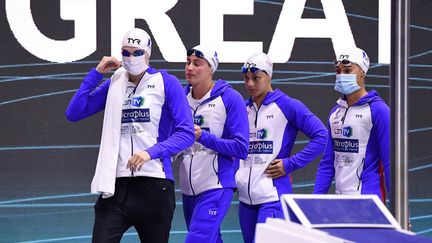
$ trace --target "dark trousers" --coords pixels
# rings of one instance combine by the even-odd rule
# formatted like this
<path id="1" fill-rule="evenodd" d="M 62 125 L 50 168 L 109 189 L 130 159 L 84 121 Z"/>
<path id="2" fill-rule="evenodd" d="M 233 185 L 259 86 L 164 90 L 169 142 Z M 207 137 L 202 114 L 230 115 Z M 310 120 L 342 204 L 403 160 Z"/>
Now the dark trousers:
<path id="1" fill-rule="evenodd" d="M 174 184 L 171 180 L 147 177 L 116 178 L 115 192 L 114 196 L 106 199 L 99 197 L 95 205 L 95 218 L 92 242 L 95 243 L 120 242 L 123 234 L 132 226 L 134 226 L 142 243 L 164 243 L 168 242 L 172 219 L 175 207 L 175 199 Z"/>

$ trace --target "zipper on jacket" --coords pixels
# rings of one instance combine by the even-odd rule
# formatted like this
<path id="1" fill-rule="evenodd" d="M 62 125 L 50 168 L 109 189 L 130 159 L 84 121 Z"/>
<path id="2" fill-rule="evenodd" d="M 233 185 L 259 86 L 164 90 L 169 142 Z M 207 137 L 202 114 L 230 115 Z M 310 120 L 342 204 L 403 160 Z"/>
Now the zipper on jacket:
<path id="1" fill-rule="evenodd" d="M 363 158 L 361 164 L 357 167 L 356 172 L 357 177 L 359 181 L 358 183 L 357 190 L 357 192 L 360 188 L 361 182 L 361 174 L 359 175 L 358 171 L 361 166 L 364 165 L 365 158 Z"/>
<path id="2" fill-rule="evenodd" d="M 195 155 L 191 155 L 191 158 L 189 172 L 189 181 L 192 192 L 195 197 L 195 193 L 192 185 L 192 166 L 193 156 Z"/>
<path id="3" fill-rule="evenodd" d="M 134 155 L 133 140 L 132 134 L 131 127 L 132 124 L 129 124 L 129 130 L 131 142 L 131 158 Z M 132 92 L 129 94 L 128 98 L 129 98 L 134 95 L 135 95 L 135 93 L 139 83 L 134 87 L 134 88 Z M 131 173 L 131 177 L 134 177 L 134 172 L 132 168 Z"/>
<path id="4" fill-rule="evenodd" d="M 253 162 L 253 157 L 252 155 L 252 160 L 250 169 L 249 173 L 248 184 L 248 195 L 250 200 L 250 204 L 252 205 L 251 190 L 251 178 Z M 253 107 L 256 113 L 255 115 L 255 119 L 254 123 L 255 127 L 255 132 L 256 132 L 258 117 L 259 107 L 257 110 L 253 104 Z"/>
<path id="5" fill-rule="evenodd" d="M 162 172 L 165 172 L 164 167 L 164 165 L 162 159 L 159 159 L 161 164 Z"/>
<path id="6" fill-rule="evenodd" d="M 252 167 L 250 167 L 248 182 L 248 194 L 250 201 L 251 206 L 252 204 L 252 199 L 250 193 L 250 184 L 252 171 Z"/>
<path id="7" fill-rule="evenodd" d="M 257 127 L 258 113 L 259 109 L 258 107 L 258 111 L 255 107 L 256 106 L 253 106 L 255 110 L 256 114 L 255 116 L 255 120 L 254 123 L 256 129 Z"/>
<path id="8" fill-rule="evenodd" d="M 342 124 L 343 125 L 348 111 L 349 107 L 347 107 L 345 112 L 341 120 Z"/>
<path id="9" fill-rule="evenodd" d="M 216 172 L 215 163 L 217 155 L 215 155 L 213 161 L 212 166 L 213 164 L 213 169 L 215 173 L 216 177 L 217 175 L 218 181 L 217 179 L 217 184 L 220 184 L 220 179 L 218 175 L 218 174 L 217 170 Z"/>
<path id="10" fill-rule="evenodd" d="M 199 107 L 202 105 L 200 104 L 194 109 L 191 107 L 194 111 L 193 113 L 193 117 L 194 121 L 193 120 L 194 124 L 195 125 L 196 125 L 195 122 L 195 116 Z"/>
<path id="11" fill-rule="evenodd" d="M 192 167 L 193 159 L 194 155 L 192 154 L 191 156 L 189 172 L 189 181 L 190 187 L 194 196 L 195 196 L 195 194 L 192 184 Z M 195 126 L 195 116 L 198 109 L 200 105 L 198 105 L 194 110 L 193 114 L 194 124 Z"/>
<path id="12" fill-rule="evenodd" d="M 131 158 L 134 154 L 133 141 L 132 133 L 130 138 L 131 140 Z M 131 173 L 131 177 L 134 177 L 134 172 L 132 168 Z"/>

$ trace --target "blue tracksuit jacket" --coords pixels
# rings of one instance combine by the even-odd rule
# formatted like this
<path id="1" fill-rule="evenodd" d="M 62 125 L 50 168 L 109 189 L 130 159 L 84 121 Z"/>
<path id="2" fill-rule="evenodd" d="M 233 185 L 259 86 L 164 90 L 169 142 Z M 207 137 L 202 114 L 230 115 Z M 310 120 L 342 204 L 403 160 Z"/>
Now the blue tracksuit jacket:
<path id="1" fill-rule="evenodd" d="M 317 172 L 314 193 L 320 194 L 327 193 L 331 184 L 333 177 L 335 177 L 336 189 L 336 194 L 375 194 L 384 199 L 385 197 L 384 183 L 389 193 L 390 191 L 390 152 L 389 148 L 390 138 L 390 109 L 378 95 L 376 91 L 370 91 L 367 95 L 363 97 L 355 104 L 349 107 L 347 103 L 343 98 L 337 101 L 338 105 L 333 108 L 330 114 L 328 122 L 328 133 L 329 137 L 325 153 L 321 161 Z"/>
<path id="2" fill-rule="evenodd" d="M 236 188 L 235 173 L 238 167 L 239 158 L 243 159 L 247 157 L 249 132 L 247 114 L 242 96 L 227 83 L 223 80 L 218 80 L 210 93 L 210 97 L 195 105 L 190 91 L 192 86 L 187 85 L 185 89 L 190 104 L 190 108 L 193 114 L 195 124 L 201 127 L 202 134 L 195 144 L 184 151 L 180 169 L 180 174 L 181 188 L 184 195 L 197 195 L 207 190 L 221 188 Z"/>

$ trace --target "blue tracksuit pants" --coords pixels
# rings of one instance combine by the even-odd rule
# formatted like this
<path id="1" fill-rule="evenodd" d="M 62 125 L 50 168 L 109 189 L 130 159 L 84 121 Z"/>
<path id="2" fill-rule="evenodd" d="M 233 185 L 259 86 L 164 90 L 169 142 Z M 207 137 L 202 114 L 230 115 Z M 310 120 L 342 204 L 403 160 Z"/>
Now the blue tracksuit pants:
<path id="1" fill-rule="evenodd" d="M 224 188 L 220 189 L 215 189 L 209 190 L 194 196 L 183 195 L 183 208 L 186 224 L 189 231 L 185 239 L 185 243 L 196 243 L 198 242 L 215 243 L 223 242 L 220 231 L 220 226 L 224 218 L 230 207 L 234 192 L 234 188 Z"/>

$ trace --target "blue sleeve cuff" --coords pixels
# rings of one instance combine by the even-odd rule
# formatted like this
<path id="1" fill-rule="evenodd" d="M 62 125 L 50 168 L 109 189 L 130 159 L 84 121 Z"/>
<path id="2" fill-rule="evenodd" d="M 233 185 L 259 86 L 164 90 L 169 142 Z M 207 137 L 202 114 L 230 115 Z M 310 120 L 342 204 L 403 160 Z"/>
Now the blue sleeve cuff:
<path id="1" fill-rule="evenodd" d="M 161 153 L 160 149 L 156 146 L 153 146 L 151 147 L 146 150 L 149 154 L 152 160 L 153 159 L 160 158 Z"/>
<path id="2" fill-rule="evenodd" d="M 290 158 L 284 158 L 286 159 L 282 159 L 283 164 L 285 171 L 287 175 L 291 173 L 293 171 L 292 168 Z"/>
<path id="3" fill-rule="evenodd" d="M 92 67 L 92 68 L 88 74 L 89 75 L 90 75 L 94 78 L 98 80 L 102 80 L 104 76 L 103 74 L 98 72 L 95 67 Z"/>
<path id="4" fill-rule="evenodd" d="M 210 134 L 208 131 L 204 130 L 203 129 L 200 137 L 199 137 L 197 141 L 202 144 L 205 145 L 209 138 Z"/>

